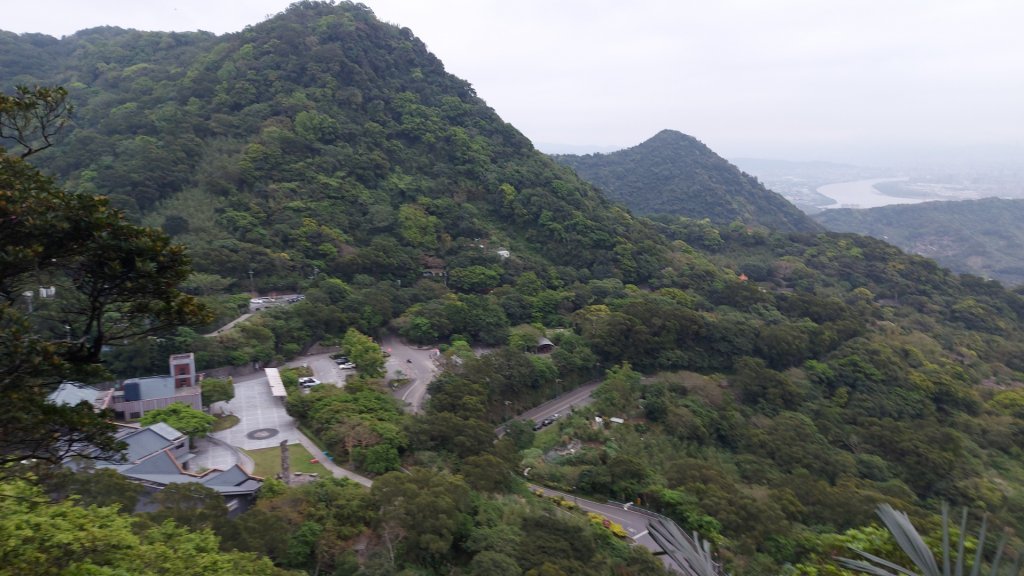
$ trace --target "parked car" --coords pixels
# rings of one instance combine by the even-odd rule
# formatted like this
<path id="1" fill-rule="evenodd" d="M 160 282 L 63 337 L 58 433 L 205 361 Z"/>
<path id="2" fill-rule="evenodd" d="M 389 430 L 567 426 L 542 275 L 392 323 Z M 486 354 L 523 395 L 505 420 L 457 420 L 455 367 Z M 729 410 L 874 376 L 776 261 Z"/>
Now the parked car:
<path id="1" fill-rule="evenodd" d="M 298 380 L 299 385 L 306 388 L 315 386 L 321 383 L 318 379 L 311 377 L 303 377 Z"/>
<path id="2" fill-rule="evenodd" d="M 533 431 L 538 431 L 554 423 L 559 416 L 557 413 L 553 415 L 545 418 L 539 422 L 534 422 L 533 427 Z"/>
<path id="3" fill-rule="evenodd" d="M 338 368 L 345 370 L 348 369 L 355 369 L 356 365 L 349 361 L 345 361 L 347 362 L 338 362 Z"/>
<path id="4" fill-rule="evenodd" d="M 350 359 L 346 356 L 340 355 L 334 355 L 330 357 L 335 361 L 336 364 L 340 364 L 349 363 Z"/>

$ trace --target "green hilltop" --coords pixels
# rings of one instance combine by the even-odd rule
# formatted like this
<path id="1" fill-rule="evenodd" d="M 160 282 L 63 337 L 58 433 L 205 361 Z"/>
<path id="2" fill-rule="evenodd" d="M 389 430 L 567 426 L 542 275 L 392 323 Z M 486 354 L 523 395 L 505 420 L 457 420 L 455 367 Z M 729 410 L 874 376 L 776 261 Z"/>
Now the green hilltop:
<path id="1" fill-rule="evenodd" d="M 260 290 L 288 289 L 314 269 L 348 279 L 358 273 L 412 282 L 420 275 L 423 257 L 478 260 L 481 244 L 511 249 L 528 269 L 569 264 L 632 282 L 656 270 L 661 240 L 610 204 L 591 186 L 537 152 L 523 135 L 502 120 L 475 94 L 470 84 L 445 72 L 443 66 L 409 30 L 382 24 L 363 6 L 303 2 L 275 18 L 230 35 L 162 33 L 100 28 L 83 31 L 58 41 L 6 36 L 4 53 L 23 53 L 27 41 L 38 52 L 32 61 L 7 63 L 0 74 L 22 84 L 57 83 L 67 86 L 77 107 L 76 124 L 57 154 L 44 159 L 43 167 L 77 191 L 104 194 L 134 218 L 162 227 L 191 248 L 197 270 L 227 277 L 240 289 L 252 268 Z"/>
<path id="2" fill-rule="evenodd" d="M 637 214 L 680 216 L 697 219 L 708 218 L 715 224 L 726 225 L 736 221 L 777 231 L 813 232 L 820 229 L 811 219 L 781 196 L 767 189 L 754 178 L 742 172 L 695 138 L 672 130 L 663 130 L 650 139 L 634 147 L 606 154 L 573 155 L 554 155 L 555 160 L 573 168 L 580 176 L 596 185 L 612 199 L 622 203 Z"/>

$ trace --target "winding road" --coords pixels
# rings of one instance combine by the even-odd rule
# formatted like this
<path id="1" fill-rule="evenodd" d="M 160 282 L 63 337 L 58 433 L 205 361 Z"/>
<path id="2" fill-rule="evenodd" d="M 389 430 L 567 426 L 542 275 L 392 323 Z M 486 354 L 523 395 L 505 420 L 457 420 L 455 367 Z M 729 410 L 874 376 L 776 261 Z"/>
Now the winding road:
<path id="1" fill-rule="evenodd" d="M 635 542 L 653 551 L 662 551 L 650 536 L 647 531 L 648 516 L 635 512 L 616 504 L 604 504 L 576 496 L 572 494 L 551 489 L 530 483 L 529 486 L 532 491 L 542 491 L 546 496 L 559 495 L 564 499 L 573 502 L 585 511 L 599 514 L 623 526 L 629 537 Z"/>
<path id="2" fill-rule="evenodd" d="M 394 390 L 393 395 L 404 403 L 406 410 L 413 413 L 420 413 L 428 396 L 427 387 L 439 370 L 435 360 L 437 353 L 435 348 L 420 348 L 408 345 L 396 336 L 388 335 L 381 340 L 381 346 L 391 354 L 385 365 L 388 380 L 408 379 L 408 383 Z M 651 513 L 635 511 L 630 505 L 598 502 L 555 490 L 531 484 L 531 490 L 539 490 L 548 495 L 557 495 L 574 502 L 584 511 L 597 513 L 623 526 L 632 541 L 658 555 L 668 570 L 687 575 L 696 574 L 687 567 L 681 567 L 651 536 L 648 528 L 652 519 Z M 593 402 L 592 394 L 600 383 L 593 381 L 520 414 L 514 419 L 539 421 L 555 414 L 565 414 Z M 288 365 L 306 365 L 312 369 L 315 376 L 323 382 L 343 386 L 347 370 L 340 370 L 327 354 L 299 358 Z M 336 466 L 329 466 L 334 476 L 346 476 L 369 487 L 373 481 Z M 313 451 L 316 447 L 297 430 L 302 444 Z M 498 436 L 504 435 L 504 425 L 495 429 Z"/>
<path id="3" fill-rule="evenodd" d="M 676 526 L 673 543 L 667 544 L 674 551 L 670 554 L 655 540 L 650 531 L 662 522 L 675 524 L 669 519 L 648 511 L 635 508 L 631 504 L 601 503 L 564 492 L 528 483 L 532 492 L 540 491 L 546 496 L 556 495 L 575 504 L 584 511 L 598 514 L 622 526 L 634 543 L 644 547 L 660 558 L 664 566 L 670 571 L 688 576 L 699 576 L 702 572 L 693 569 L 688 563 L 693 561 L 694 553 L 687 556 L 679 553 L 680 548 L 687 547 L 697 550 L 692 540 Z M 713 566 L 721 575 L 720 566 L 712 562 L 709 557 L 705 557 L 707 566 Z M 662 533 L 669 532 L 662 528 Z"/>

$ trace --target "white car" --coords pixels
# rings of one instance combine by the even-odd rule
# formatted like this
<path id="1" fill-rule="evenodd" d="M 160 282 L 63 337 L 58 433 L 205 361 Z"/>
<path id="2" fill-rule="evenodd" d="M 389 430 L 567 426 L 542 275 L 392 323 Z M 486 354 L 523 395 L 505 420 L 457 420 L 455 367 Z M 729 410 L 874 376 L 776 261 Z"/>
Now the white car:
<path id="1" fill-rule="evenodd" d="M 356 367 L 355 363 L 349 362 L 345 362 L 343 363 L 339 363 L 338 366 L 339 369 L 347 370 L 348 369 L 355 369 Z"/>
<path id="2" fill-rule="evenodd" d="M 299 385 L 306 388 L 315 386 L 321 383 L 318 379 L 311 377 L 303 377 L 298 380 Z"/>

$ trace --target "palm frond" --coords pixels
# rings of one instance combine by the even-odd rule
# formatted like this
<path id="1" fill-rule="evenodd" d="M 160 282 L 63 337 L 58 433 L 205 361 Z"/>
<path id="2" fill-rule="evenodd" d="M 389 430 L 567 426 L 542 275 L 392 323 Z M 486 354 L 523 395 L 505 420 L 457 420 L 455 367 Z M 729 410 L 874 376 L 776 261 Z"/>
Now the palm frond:
<path id="1" fill-rule="evenodd" d="M 964 566 L 963 562 L 967 530 L 967 518 L 968 512 L 965 507 L 962 511 L 959 540 L 957 554 L 956 576 L 963 576 L 963 572 Z"/>
<path id="2" fill-rule="evenodd" d="M 895 510 L 888 504 L 880 504 L 876 512 L 900 548 L 911 561 L 919 573 L 856 548 L 850 548 L 865 559 L 838 558 L 836 562 L 848 569 L 876 576 L 951 576 L 954 569 L 956 576 L 964 576 L 966 565 L 965 553 L 967 534 L 968 512 L 964 508 L 961 518 L 955 563 L 952 559 L 949 524 L 949 506 L 944 503 L 942 510 L 942 567 L 940 571 L 935 555 L 925 542 L 905 512 Z M 1008 537 L 1005 533 L 1000 539 L 988 571 L 983 573 L 985 544 L 988 528 L 988 519 L 986 514 L 982 519 L 977 538 L 977 546 L 969 576 L 997 576 L 1006 548 Z M 1018 553 L 1009 576 L 1018 576 L 1024 564 L 1024 554 Z"/>
<path id="3" fill-rule="evenodd" d="M 977 548 L 971 572 L 971 576 L 980 576 L 984 546 L 987 530 L 987 521 L 988 519 L 987 514 L 983 516 L 978 539 Z M 993 569 L 993 574 L 996 574 Z"/>
<path id="4" fill-rule="evenodd" d="M 871 561 L 875 564 L 868 563 L 858 560 L 843 558 L 839 558 L 840 563 L 849 568 L 854 569 L 860 569 L 853 565 L 867 566 L 878 572 L 868 572 L 873 574 L 889 576 L 899 576 L 896 574 L 884 570 L 874 565 L 877 564 L 908 576 L 918 576 L 917 574 L 906 569 L 894 563 L 861 550 L 854 549 L 854 551 Z"/>
<path id="5" fill-rule="evenodd" d="M 880 518 L 893 536 L 899 546 L 921 572 L 923 576 L 942 576 L 936 564 L 934 555 L 917 531 L 905 512 L 895 510 L 888 504 L 880 504 L 877 511 Z"/>

